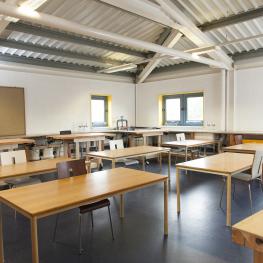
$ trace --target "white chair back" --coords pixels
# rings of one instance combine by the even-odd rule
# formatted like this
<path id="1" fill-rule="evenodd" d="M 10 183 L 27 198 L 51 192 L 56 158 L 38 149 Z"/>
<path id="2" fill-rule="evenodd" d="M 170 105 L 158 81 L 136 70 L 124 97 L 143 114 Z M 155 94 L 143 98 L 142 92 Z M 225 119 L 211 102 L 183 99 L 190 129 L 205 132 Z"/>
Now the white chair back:
<path id="1" fill-rule="evenodd" d="M 27 161 L 25 150 L 20 150 L 16 151 L 13 151 L 13 155 L 15 159 L 15 163 L 17 164 L 22 163 L 26 163 Z"/>
<path id="2" fill-rule="evenodd" d="M 180 133 L 176 134 L 176 137 L 177 141 L 185 141 L 186 140 L 185 135 L 184 133 Z"/>
<path id="3" fill-rule="evenodd" d="M 255 152 L 252 168 L 251 179 L 254 179 L 260 176 L 262 176 L 262 172 L 263 158 L 263 151 L 256 151 L 256 154 Z"/>
<path id="4" fill-rule="evenodd" d="M 0 153 L 1 165 L 3 166 L 10 165 L 14 164 L 15 161 L 13 156 L 13 152 L 11 151 L 7 152 L 2 152 Z"/>
<path id="5" fill-rule="evenodd" d="M 14 164 L 25 163 L 27 162 L 25 150 L 20 150 L 16 151 L 2 152 L 0 153 L 1 165 L 9 165 Z"/>
<path id="6" fill-rule="evenodd" d="M 111 140 L 109 141 L 110 149 L 110 150 L 121 149 L 125 148 L 124 147 L 123 140 Z"/>

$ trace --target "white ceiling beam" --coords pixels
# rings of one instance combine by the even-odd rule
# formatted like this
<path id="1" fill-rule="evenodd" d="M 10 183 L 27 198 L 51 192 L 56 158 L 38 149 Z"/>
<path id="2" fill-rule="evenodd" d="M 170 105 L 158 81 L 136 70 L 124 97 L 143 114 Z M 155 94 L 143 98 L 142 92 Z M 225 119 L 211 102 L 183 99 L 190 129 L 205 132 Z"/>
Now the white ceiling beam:
<path id="1" fill-rule="evenodd" d="M 150 62 L 146 65 L 142 71 L 138 76 L 136 81 L 138 82 L 136 83 L 142 83 L 158 65 L 162 59 L 159 54 L 155 54 Z M 173 30 L 166 39 L 163 44 L 164 47 L 173 48 L 174 46 L 179 40 L 182 36 L 182 33 L 178 32 L 177 30 Z"/>
<path id="2" fill-rule="evenodd" d="M 32 23 L 36 23 L 45 26 L 60 30 L 77 34 L 98 39 L 119 44 L 119 45 L 128 46 L 139 49 L 148 50 L 157 53 L 174 57 L 179 57 L 179 58 L 204 64 L 206 64 L 213 67 L 229 69 L 225 63 L 211 59 L 199 56 L 194 56 L 188 53 L 170 48 L 165 47 L 153 43 L 140 40 L 128 37 L 118 34 L 94 28 L 79 24 L 75 22 L 51 15 L 31 10 L 30 12 L 24 10 L 18 7 L 6 4 L 0 2 L 0 13 L 4 15 L 13 17 Z"/>
<path id="3" fill-rule="evenodd" d="M 4 2 L 7 4 L 12 5 L 16 5 L 18 4 L 26 6 L 31 8 L 34 10 L 36 9 L 46 2 L 48 0 L 5 0 Z M 9 17 L 8 17 L 5 16 L 0 19 L 0 35 L 2 34 L 10 22 L 15 22 L 19 21 L 17 19 L 15 20 Z"/>
<path id="4" fill-rule="evenodd" d="M 181 25 L 180 31 L 194 43 L 198 46 L 210 45 L 214 45 L 215 43 L 203 32 L 182 12 L 172 1 L 168 0 L 155 0 L 160 6 L 163 11 L 172 19 Z M 209 55 L 213 58 L 217 60 L 219 60 L 226 64 L 227 68 L 232 68 L 232 64 L 233 62 L 231 58 L 222 50 L 221 49 L 219 50 L 215 50 L 212 54 L 212 51 Z"/>
<path id="5" fill-rule="evenodd" d="M 124 10 L 131 13 L 135 14 L 153 21 L 175 29 L 177 29 L 181 26 L 175 22 L 166 15 L 157 4 L 155 4 L 147 0 L 99 0 L 102 2 L 110 5 Z"/>

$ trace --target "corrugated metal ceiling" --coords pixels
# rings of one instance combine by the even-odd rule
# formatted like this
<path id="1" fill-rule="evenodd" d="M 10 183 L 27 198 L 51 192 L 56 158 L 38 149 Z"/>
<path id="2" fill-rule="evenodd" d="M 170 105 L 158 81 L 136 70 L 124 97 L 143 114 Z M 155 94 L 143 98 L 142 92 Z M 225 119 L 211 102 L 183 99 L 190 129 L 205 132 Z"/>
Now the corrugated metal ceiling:
<path id="1" fill-rule="evenodd" d="M 150 42 L 156 42 L 165 29 L 164 26 L 149 20 L 108 5 L 95 0 L 49 0 L 42 6 L 38 10 L 42 12 L 67 19 L 81 24 Z M 196 25 L 202 25 L 216 20 L 252 10 L 263 6 L 263 0 L 172 0 Z M 134 62 L 139 61 L 137 57 L 131 55 L 104 50 L 98 48 L 61 41 L 55 39 L 17 32 L 14 31 L 7 35 L 7 39 L 26 43 L 37 44 L 42 46 L 91 55 L 101 58 L 106 58 L 126 62 Z M 263 18 L 261 17 L 252 20 L 211 30 L 205 33 L 217 44 L 242 38 L 258 35 L 263 33 Z M 0 47 L 0 53 L 34 58 L 42 60 L 59 61 L 63 62 L 102 68 L 106 68 L 110 65 L 105 63 L 69 58 L 41 53 L 33 52 L 11 48 Z M 246 51 L 255 50 L 263 47 L 263 38 L 259 38 L 228 45 L 221 48 L 230 55 Z M 190 40 L 184 37 L 176 44 L 174 48 L 180 50 L 188 50 L 196 47 Z M 165 58 L 159 63 L 158 67 L 163 67 L 185 62 L 183 59 L 169 59 Z M 128 45 L 127 48 L 132 49 Z"/>

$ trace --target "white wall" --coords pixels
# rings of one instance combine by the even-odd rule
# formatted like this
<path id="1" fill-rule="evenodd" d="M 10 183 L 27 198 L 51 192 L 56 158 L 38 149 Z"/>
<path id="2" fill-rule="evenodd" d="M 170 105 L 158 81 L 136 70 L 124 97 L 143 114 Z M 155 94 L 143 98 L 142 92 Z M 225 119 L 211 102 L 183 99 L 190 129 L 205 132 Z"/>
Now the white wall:
<path id="1" fill-rule="evenodd" d="M 238 69 L 236 72 L 235 100 L 234 125 L 234 129 L 238 131 L 263 131 L 263 67 L 256 68 Z"/>
<path id="2" fill-rule="evenodd" d="M 202 129 L 209 130 L 224 130 L 225 126 L 225 115 L 224 92 L 224 73 L 222 72 L 207 74 L 196 76 L 191 76 L 159 81 L 149 82 L 138 84 L 136 89 L 137 95 L 136 120 L 136 124 L 140 126 L 159 126 L 158 99 L 160 95 L 192 92 L 197 92 L 204 91 L 204 121 L 205 125 Z M 193 129 L 193 127 L 189 127 L 189 129 Z"/>
<path id="3" fill-rule="evenodd" d="M 0 86 L 12 86 L 23 87 L 25 91 L 26 119 L 26 130 L 27 134 L 56 133 L 60 130 L 67 129 L 76 130 L 77 125 L 88 123 L 90 128 L 90 94 L 99 94 L 112 95 L 112 121 L 114 126 L 117 119 L 122 115 L 129 120 L 129 125 L 134 125 L 135 106 L 134 99 L 134 84 L 130 83 L 124 83 L 98 80 L 69 76 L 43 74 L 0 69 Z"/>

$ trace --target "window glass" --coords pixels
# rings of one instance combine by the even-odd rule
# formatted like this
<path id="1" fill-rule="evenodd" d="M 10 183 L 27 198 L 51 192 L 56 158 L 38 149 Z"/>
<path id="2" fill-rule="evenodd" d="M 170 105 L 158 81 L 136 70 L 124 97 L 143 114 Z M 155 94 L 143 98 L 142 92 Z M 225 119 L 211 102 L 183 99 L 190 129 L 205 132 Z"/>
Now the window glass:
<path id="1" fill-rule="evenodd" d="M 180 98 L 175 98 L 171 99 L 167 99 L 166 102 L 166 121 L 169 122 L 176 121 L 180 121 Z"/>
<path id="2" fill-rule="evenodd" d="M 95 127 L 101 127 L 106 126 L 108 125 L 107 120 L 108 108 L 107 110 L 108 104 L 107 106 L 108 102 L 107 96 L 92 96 L 91 99 L 91 118 L 92 126 Z"/>
<path id="3" fill-rule="evenodd" d="M 188 97 L 187 100 L 187 119 L 186 117 L 187 122 L 199 122 L 203 121 L 203 97 Z"/>

